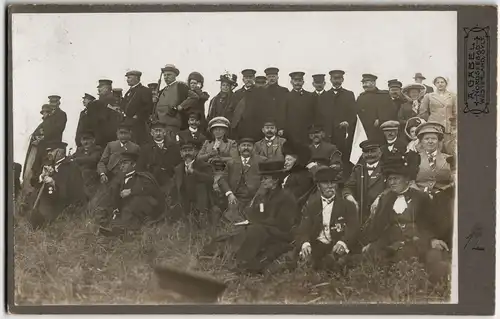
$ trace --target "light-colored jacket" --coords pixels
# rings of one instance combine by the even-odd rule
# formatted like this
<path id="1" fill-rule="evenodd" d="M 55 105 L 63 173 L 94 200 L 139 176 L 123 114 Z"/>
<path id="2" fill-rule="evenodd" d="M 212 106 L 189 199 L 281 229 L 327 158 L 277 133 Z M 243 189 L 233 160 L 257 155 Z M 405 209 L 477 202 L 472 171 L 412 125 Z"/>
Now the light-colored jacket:
<path id="1" fill-rule="evenodd" d="M 427 121 L 432 121 L 440 123 L 445 126 L 445 133 L 451 133 L 451 128 L 450 119 L 452 116 L 455 117 L 457 112 L 457 99 L 456 94 L 446 91 L 443 95 L 436 92 L 432 93 L 429 93 L 425 95 L 420 106 L 420 111 L 418 117 L 422 118 Z"/>

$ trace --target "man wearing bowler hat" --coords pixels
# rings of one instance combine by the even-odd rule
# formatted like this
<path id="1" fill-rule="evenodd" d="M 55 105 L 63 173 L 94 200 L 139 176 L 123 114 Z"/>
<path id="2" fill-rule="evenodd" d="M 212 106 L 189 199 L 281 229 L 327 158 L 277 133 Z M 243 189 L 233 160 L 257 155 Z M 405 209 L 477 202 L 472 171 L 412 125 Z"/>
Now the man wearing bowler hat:
<path id="1" fill-rule="evenodd" d="M 387 112 L 393 109 L 393 103 L 387 91 L 378 89 L 376 85 L 377 76 L 372 74 L 363 74 L 361 79 L 364 91 L 358 96 L 356 104 L 357 106 L 357 112 L 362 123 L 368 138 L 371 139 L 378 139 L 381 144 L 385 140 L 379 128 L 380 124 L 388 120 L 397 120 L 397 111 L 394 115 L 395 118 L 382 117 L 378 114 L 387 114 Z"/>
<path id="2" fill-rule="evenodd" d="M 30 218 L 30 222 L 34 228 L 40 227 L 56 219 L 62 212 L 66 208 L 71 205 L 77 205 L 84 204 L 86 200 L 81 173 L 77 165 L 66 157 L 66 150 L 67 144 L 63 142 L 53 141 L 44 144 L 47 156 L 47 161 L 40 175 L 36 177 L 35 187 L 42 187 L 38 206 L 32 212 Z"/>
<path id="3" fill-rule="evenodd" d="M 309 126 L 314 122 L 316 114 L 317 99 L 314 94 L 303 89 L 305 73 L 300 71 L 290 73 L 291 83 L 294 89 L 288 93 L 287 96 L 284 109 L 277 117 L 278 125 L 278 129 L 284 129 L 284 138 L 291 139 L 295 142 L 308 144 L 309 140 L 308 131 Z"/>
<path id="4" fill-rule="evenodd" d="M 155 106 L 154 116 L 161 122 L 166 124 L 167 134 L 167 139 L 174 141 L 177 133 L 181 130 L 187 128 L 187 112 L 198 100 L 197 94 L 191 91 L 187 83 L 176 81 L 180 73 L 179 69 L 174 64 L 167 64 L 161 69 L 166 85 L 159 93 L 158 100 Z M 183 119 L 186 119 L 184 124 Z"/>
<path id="5" fill-rule="evenodd" d="M 88 199 L 92 198 L 99 184 L 99 176 L 97 172 L 97 165 L 102 155 L 103 149 L 99 146 L 95 144 L 95 135 L 92 131 L 88 130 L 86 131 L 82 131 L 80 135 L 80 144 L 74 154 L 73 154 L 68 158 L 77 164 L 81 171 L 86 195 Z"/>
<path id="6" fill-rule="evenodd" d="M 304 208 L 302 221 L 298 230 L 298 238 L 297 243 L 300 250 L 300 257 L 311 260 L 314 268 L 329 268 L 335 265 L 335 261 L 340 257 L 347 255 L 353 248 L 356 244 L 356 241 L 360 228 L 357 211 L 355 204 L 343 198 L 338 183 L 342 182 L 342 171 L 332 168 L 320 168 L 315 175 L 315 181 L 319 192 L 313 193 Z"/>
<path id="7" fill-rule="evenodd" d="M 426 88 L 426 93 L 430 93 L 434 92 L 433 88 L 431 86 L 427 86 L 427 85 L 423 83 L 423 79 L 424 80 L 427 78 L 422 75 L 422 73 L 418 72 L 417 72 L 414 77 L 415 82 L 421 84 L 423 84 Z"/>
<path id="8" fill-rule="evenodd" d="M 139 145 L 143 145 L 149 141 L 149 137 L 147 125 L 148 120 L 153 111 L 152 94 L 150 89 L 142 85 L 140 81 L 142 74 L 142 72 L 136 70 L 132 70 L 125 73 L 125 75 L 130 88 L 125 94 L 121 103 L 121 107 L 125 115 L 125 117 L 131 120 L 133 136 L 133 141 Z"/>

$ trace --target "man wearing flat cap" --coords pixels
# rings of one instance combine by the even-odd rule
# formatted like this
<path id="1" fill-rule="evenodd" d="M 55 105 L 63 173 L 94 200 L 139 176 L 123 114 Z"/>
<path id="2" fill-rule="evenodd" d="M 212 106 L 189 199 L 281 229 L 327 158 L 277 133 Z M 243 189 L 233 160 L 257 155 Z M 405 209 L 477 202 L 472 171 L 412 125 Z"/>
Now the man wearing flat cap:
<path id="1" fill-rule="evenodd" d="M 399 80 L 395 79 L 392 79 L 388 81 L 388 89 L 390 97 L 393 103 L 393 109 L 391 110 L 387 110 L 387 112 L 394 112 L 395 114 L 396 115 L 389 113 L 388 117 L 392 118 L 395 116 L 397 117 L 398 114 L 402 104 L 403 104 L 407 101 L 406 100 L 402 94 L 402 89 L 403 85 Z"/>
<path id="2" fill-rule="evenodd" d="M 89 123 L 88 110 L 88 106 L 90 103 L 95 101 L 96 99 L 95 97 L 87 93 L 86 92 L 82 98 L 82 103 L 84 107 L 84 108 L 80 113 L 76 131 L 75 138 L 75 143 L 79 148 L 81 145 L 81 136 L 82 132 L 87 131 L 89 131 L 89 126 L 88 121 Z"/>
<path id="3" fill-rule="evenodd" d="M 315 167 L 317 168 L 319 163 L 314 160 L 319 160 L 327 165 L 339 170 L 342 170 L 342 155 L 336 146 L 324 140 L 325 133 L 323 127 L 319 125 L 311 125 L 309 132 L 309 137 L 311 142 L 309 147 L 311 151 L 311 161 L 307 166 L 310 170 Z"/>
<path id="4" fill-rule="evenodd" d="M 336 145 L 342 154 L 342 161 L 348 171 L 352 168 L 349 160 L 356 121 L 356 113 L 354 93 L 342 87 L 345 72 L 341 70 L 331 70 L 329 74 L 332 87 L 326 94 L 322 94 L 318 101 L 316 119 L 316 123 L 322 126 L 325 133 L 325 141 Z"/>
<path id="5" fill-rule="evenodd" d="M 357 236 L 360 229 L 357 210 L 355 204 L 343 198 L 338 183 L 342 182 L 342 171 L 332 168 L 320 168 L 315 175 L 315 180 L 318 190 L 318 192 L 312 194 L 304 207 L 302 220 L 298 230 L 297 242 L 301 258 L 311 259 L 314 269 L 329 268 L 335 265 L 335 259 L 347 255 L 356 245 Z"/>
<path id="6" fill-rule="evenodd" d="M 376 81 L 378 77 L 372 74 L 363 74 L 361 79 L 364 91 L 358 97 L 356 102 L 357 108 L 357 112 L 363 125 L 368 138 L 371 139 L 378 139 L 381 144 L 384 140 L 384 138 L 379 127 L 381 123 L 390 120 L 397 120 L 397 111 L 393 116 L 395 117 L 391 119 L 392 110 L 394 109 L 392 101 L 387 91 L 378 89 L 376 85 Z"/>
<path id="7" fill-rule="evenodd" d="M 190 90 L 189 85 L 183 82 L 177 81 L 177 77 L 180 73 L 176 66 L 168 63 L 166 66 L 161 69 L 166 85 L 163 89 L 160 90 L 158 100 L 155 106 L 154 116 L 161 122 L 166 124 L 167 134 L 167 139 L 171 141 L 175 141 L 175 137 L 179 131 L 187 128 L 187 111 L 197 102 L 198 98 L 196 93 Z"/>
<path id="8" fill-rule="evenodd" d="M 74 154 L 73 154 L 68 158 L 78 165 L 82 174 L 85 192 L 89 200 L 94 196 L 99 184 L 99 175 L 97 172 L 97 165 L 101 158 L 103 150 L 101 147 L 95 144 L 95 136 L 93 131 L 87 130 L 80 133 L 80 146 L 78 146 Z"/>
<path id="9" fill-rule="evenodd" d="M 36 188 L 42 187 L 39 203 L 37 208 L 33 210 L 30 218 L 30 222 L 34 228 L 40 227 L 56 219 L 62 213 L 64 209 L 71 205 L 80 205 L 84 204 L 86 200 L 81 173 L 77 165 L 66 157 L 66 150 L 67 144 L 63 142 L 53 141 L 44 144 L 45 149 L 47 156 L 46 164 L 41 172 L 32 182 Z"/>
<path id="10" fill-rule="evenodd" d="M 317 99 L 314 94 L 303 89 L 305 72 L 298 71 L 290 73 L 291 82 L 293 89 L 288 94 L 284 106 L 284 108 L 277 117 L 278 125 L 278 129 L 284 129 L 284 137 L 299 143 L 308 144 L 309 142 L 308 130 L 310 125 L 314 122 L 316 115 Z"/>
<path id="11" fill-rule="evenodd" d="M 144 144 L 141 148 L 140 154 L 137 166 L 138 166 L 139 170 L 148 172 L 154 176 L 165 195 L 168 195 L 173 184 L 174 169 L 182 160 L 180 156 L 180 150 L 178 144 L 174 142 L 166 140 L 166 131 L 165 124 L 158 121 L 154 121 L 150 125 L 151 142 Z"/>
<path id="12" fill-rule="evenodd" d="M 282 150 L 284 142 L 287 140 L 277 135 L 277 128 L 274 120 L 268 119 L 264 124 L 262 131 L 264 138 L 259 141 L 255 143 L 254 150 L 255 154 L 260 155 L 264 157 L 268 160 L 270 159 L 277 160 L 284 160 L 284 156 Z"/>
<path id="13" fill-rule="evenodd" d="M 413 168 L 404 157 L 397 156 L 384 162 L 383 173 L 387 181 L 387 190 L 381 195 L 365 230 L 367 243 L 362 252 L 370 258 L 387 262 L 397 262 L 401 260 L 408 260 L 413 257 L 417 257 L 423 263 L 432 282 L 437 282 L 450 271 L 449 265 L 446 261 L 449 249 L 446 243 L 433 233 L 432 221 L 431 200 L 428 194 L 414 188 L 410 187 L 410 181 L 413 174 Z"/>
<path id="14" fill-rule="evenodd" d="M 366 140 L 360 143 L 360 147 L 363 153 L 359 162 L 354 166 L 353 170 L 342 191 L 344 198 L 355 203 L 360 211 L 359 220 L 361 226 L 365 223 L 370 214 L 370 208 L 375 199 L 385 190 L 385 183 L 382 171 L 382 160 L 381 162 L 382 153 L 379 142 L 372 140 Z"/>
<path id="15" fill-rule="evenodd" d="M 138 230 L 147 222 L 154 222 L 163 212 L 165 202 L 165 198 L 158 185 L 154 177 L 148 172 L 143 172 L 137 169 L 136 165 L 139 155 L 138 151 L 134 150 L 126 150 L 122 155 L 119 165 L 122 173 L 121 182 L 112 195 L 112 202 L 113 212 L 110 219 L 102 225 L 109 230 L 105 233 L 121 234 L 127 231 L 133 231 Z"/>
<path id="16" fill-rule="evenodd" d="M 269 67 L 264 70 L 265 75 L 266 73 L 267 80 L 266 93 L 268 97 L 270 105 L 269 106 L 274 117 L 277 118 L 279 113 L 284 107 L 286 97 L 289 92 L 288 88 L 278 85 L 279 75 L 279 69 L 275 67 Z M 278 133 L 279 133 L 280 137 L 283 133 L 281 129 Z"/>
<path id="17" fill-rule="evenodd" d="M 255 86 L 259 88 L 262 88 L 266 86 L 267 84 L 267 78 L 268 77 L 260 75 L 262 76 L 256 76 L 255 81 Z"/>
<path id="18" fill-rule="evenodd" d="M 222 193 L 227 197 L 228 207 L 225 216 L 228 221 L 233 222 L 241 221 L 243 217 L 241 213 L 255 195 L 260 185 L 260 177 L 258 173 L 258 164 L 266 159 L 262 156 L 254 154 L 254 140 L 250 138 L 243 138 L 238 141 L 238 150 L 239 156 L 232 159 L 227 163 L 225 173 L 219 181 L 219 187 Z"/>
<path id="19" fill-rule="evenodd" d="M 249 137 L 257 141 L 262 137 L 261 129 L 266 119 L 273 115 L 269 107 L 270 101 L 263 87 L 255 87 L 254 70 L 244 70 L 243 74 L 244 76 L 245 85 L 252 84 L 250 88 L 244 89 L 242 93 L 235 92 L 233 96 L 233 101 L 236 101 L 238 93 L 242 95 L 241 99 L 236 103 L 232 117 L 230 120 L 231 126 L 230 136 L 236 139 L 243 137 Z M 248 73 L 248 77 L 244 75 Z"/>
<path id="20" fill-rule="evenodd" d="M 385 137 L 385 143 L 381 147 L 382 155 L 382 159 L 390 155 L 395 156 L 401 156 L 406 153 L 408 143 L 404 137 L 400 136 L 400 122 L 392 120 L 384 122 L 380 125 L 380 129 L 382 130 Z"/>
<path id="21" fill-rule="evenodd" d="M 220 92 L 210 101 L 208 113 L 207 117 L 207 121 L 209 121 L 216 117 L 223 116 L 227 118 L 231 118 L 229 111 L 229 107 L 232 99 L 233 93 L 234 88 L 237 87 L 237 75 L 235 74 L 226 73 L 221 75 L 217 81 L 220 82 Z"/>
<path id="22" fill-rule="evenodd" d="M 133 141 L 139 145 L 143 145 L 149 141 L 147 122 L 151 115 L 153 110 L 152 93 L 150 89 L 142 85 L 140 81 L 142 74 L 140 71 L 132 70 L 125 73 L 127 84 L 131 87 L 124 96 L 121 102 L 121 107 L 125 115 L 125 117 L 131 120 L 132 127 Z"/>
<path id="23" fill-rule="evenodd" d="M 425 84 L 422 82 L 427 78 L 423 76 L 422 73 L 418 72 L 414 74 L 414 79 L 416 83 L 423 84 L 426 88 L 426 94 L 434 92 L 433 88 L 432 87 Z"/>
<path id="24" fill-rule="evenodd" d="M 184 219 L 184 221 L 195 227 L 202 228 L 208 223 L 213 223 L 215 218 L 221 218 L 213 215 L 215 201 L 213 193 L 213 184 L 214 178 L 212 168 L 209 164 L 202 160 L 196 158 L 201 146 L 198 140 L 182 140 L 180 144 L 180 154 L 183 161 L 174 168 L 175 174 L 175 192 L 172 193 L 172 201 L 179 203 L 182 212 L 181 215 Z"/>

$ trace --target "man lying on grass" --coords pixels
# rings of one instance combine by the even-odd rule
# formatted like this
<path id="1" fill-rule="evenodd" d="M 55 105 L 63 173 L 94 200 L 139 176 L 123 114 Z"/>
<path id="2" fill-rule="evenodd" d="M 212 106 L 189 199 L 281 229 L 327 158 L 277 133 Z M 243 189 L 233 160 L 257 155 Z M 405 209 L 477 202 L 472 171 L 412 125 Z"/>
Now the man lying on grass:
<path id="1" fill-rule="evenodd" d="M 405 260 L 416 257 L 424 264 L 432 282 L 438 281 L 450 271 L 446 256 L 449 249 L 444 241 L 439 239 L 431 232 L 432 228 L 433 214 L 431 210 L 431 200 L 429 195 L 417 189 L 410 187 L 410 179 L 415 173 L 405 157 L 397 156 L 386 160 L 383 164 L 382 169 L 386 179 L 387 187 L 378 200 L 374 213 L 367 222 L 366 233 L 367 244 L 363 249 L 363 254 L 371 259 L 376 263 L 381 264 L 394 261 Z"/>
<path id="2" fill-rule="evenodd" d="M 234 231 L 214 238 L 204 249 L 204 254 L 214 254 L 217 249 L 218 244 L 229 244 L 229 254 L 234 254 L 236 265 L 235 272 L 261 273 L 275 260 L 287 251 L 291 250 L 293 238 L 291 231 L 299 214 L 299 209 L 295 198 L 281 187 L 284 171 L 284 161 L 265 161 L 258 164 L 261 177 L 261 186 L 245 211 L 247 220 L 235 224 Z"/>
<path id="3" fill-rule="evenodd" d="M 101 233 L 106 234 L 118 235 L 123 233 L 128 230 L 138 230 L 146 221 L 153 221 L 160 216 L 164 205 L 164 195 L 153 176 L 146 172 L 142 172 L 136 171 L 136 164 L 139 154 L 134 151 L 126 151 L 121 154 L 122 158 L 120 164 L 120 168 L 123 175 L 120 187 L 113 190 L 111 200 L 112 202 L 110 206 L 113 207 L 113 212 L 109 217 L 107 228 L 101 228 Z"/>

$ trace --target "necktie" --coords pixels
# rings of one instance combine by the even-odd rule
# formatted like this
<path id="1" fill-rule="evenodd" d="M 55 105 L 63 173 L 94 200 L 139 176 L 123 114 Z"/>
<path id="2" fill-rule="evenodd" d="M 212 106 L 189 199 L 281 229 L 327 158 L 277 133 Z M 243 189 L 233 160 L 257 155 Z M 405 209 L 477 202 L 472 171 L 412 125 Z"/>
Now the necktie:
<path id="1" fill-rule="evenodd" d="M 428 154 L 428 159 L 431 169 L 434 169 L 436 165 L 436 160 L 434 155 L 430 154 Z"/>
<path id="2" fill-rule="evenodd" d="M 327 205 L 331 204 L 333 202 L 333 198 L 327 199 L 328 198 L 323 198 L 323 202 Z"/>

